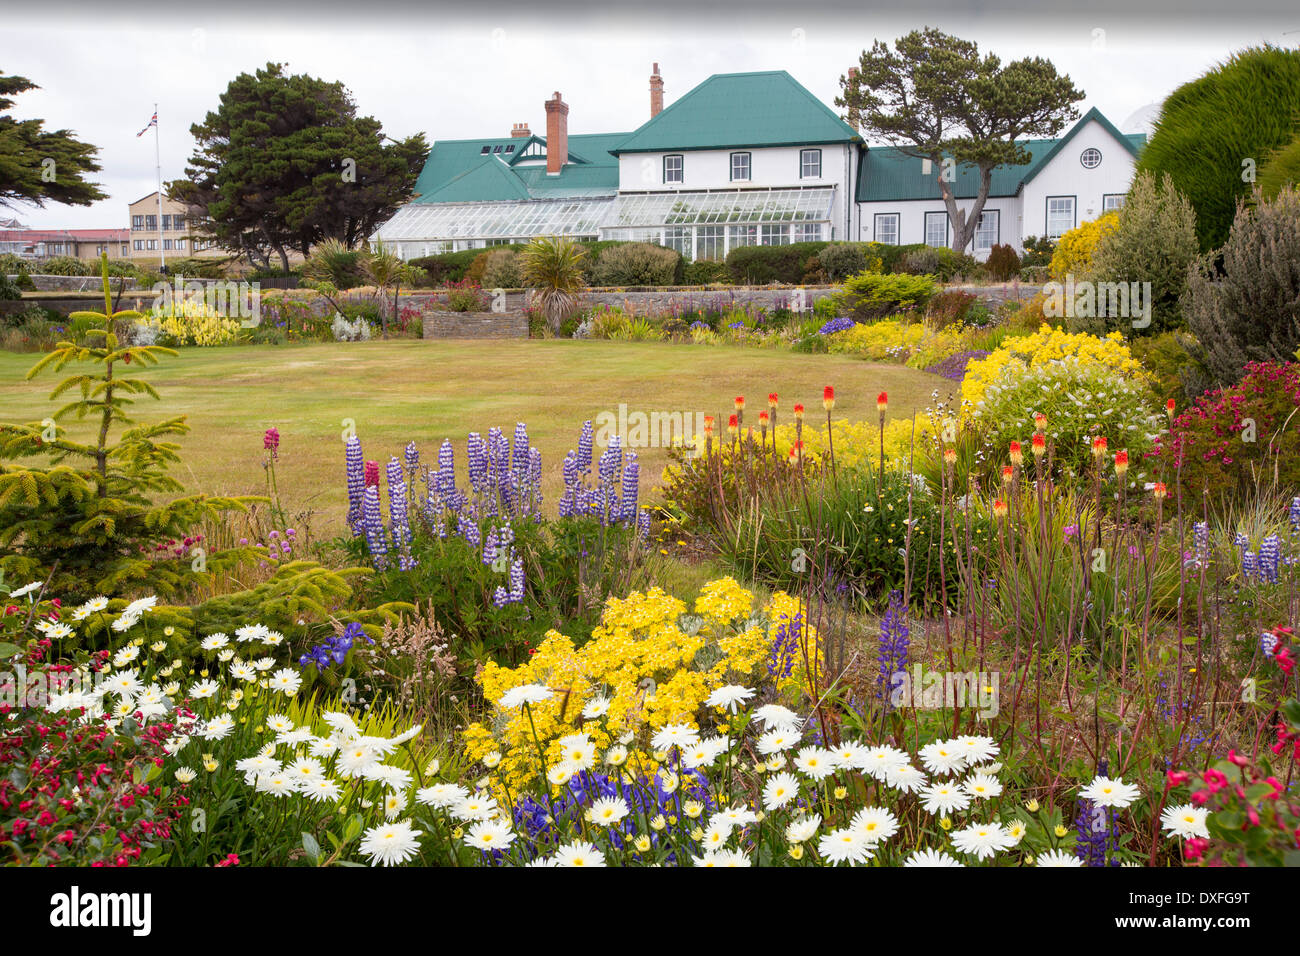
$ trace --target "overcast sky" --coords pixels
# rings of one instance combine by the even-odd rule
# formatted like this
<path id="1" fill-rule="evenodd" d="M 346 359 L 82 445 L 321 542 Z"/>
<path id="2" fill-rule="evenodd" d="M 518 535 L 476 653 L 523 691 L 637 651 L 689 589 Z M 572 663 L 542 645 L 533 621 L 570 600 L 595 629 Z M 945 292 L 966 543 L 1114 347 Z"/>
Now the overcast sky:
<path id="1" fill-rule="evenodd" d="M 231 78 L 276 60 L 301 73 L 344 82 L 363 114 L 375 116 L 395 138 L 423 131 L 430 140 L 506 135 L 517 121 L 544 132 L 543 101 L 558 89 L 570 106 L 571 133 L 630 131 L 648 119 L 650 64 L 659 62 L 669 104 L 714 72 L 785 69 L 832 108 L 839 77 L 876 38 L 888 41 L 927 23 L 976 42 L 1007 60 L 1029 55 L 1047 56 L 1087 94 L 1080 110 L 1096 106 L 1118 125 L 1242 47 L 1266 42 L 1295 47 L 1300 41 L 1300 11 L 1285 13 L 1282 0 L 1250 0 L 1211 20 L 1196 17 L 1186 0 L 1172 0 L 1175 12 L 1133 14 L 1140 0 L 1105 0 L 1112 13 L 1093 5 L 1086 14 L 1052 15 L 1041 5 L 1019 15 L 995 15 L 992 3 L 970 0 L 963 14 L 911 5 L 901 14 L 858 2 L 837 11 L 818 4 L 787 15 L 765 2 L 730 8 L 680 1 L 637 3 L 624 15 L 610 2 L 594 8 L 560 7 L 512 7 L 504 0 L 461 8 L 458 19 L 427 6 L 406 9 L 385 0 L 355 1 L 335 8 L 318 2 L 295 10 L 278 5 L 276 18 L 234 5 L 215 13 L 174 3 L 157 12 L 138 5 L 126 13 L 60 5 L 52 14 L 8 10 L 0 72 L 26 76 L 43 88 L 20 96 L 12 113 L 19 118 L 41 117 L 49 128 L 67 128 L 100 148 L 98 180 L 110 198 L 92 206 L 0 209 L 34 228 L 124 228 L 128 204 L 155 189 L 154 133 L 138 138 L 158 102 L 163 181 L 182 177 L 194 144 L 188 128 L 212 109 Z"/>

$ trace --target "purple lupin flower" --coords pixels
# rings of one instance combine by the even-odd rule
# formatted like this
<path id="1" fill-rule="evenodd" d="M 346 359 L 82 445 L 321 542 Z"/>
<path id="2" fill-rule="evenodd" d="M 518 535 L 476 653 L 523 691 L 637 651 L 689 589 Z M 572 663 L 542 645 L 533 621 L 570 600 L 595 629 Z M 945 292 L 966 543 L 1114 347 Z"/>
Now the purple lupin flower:
<path id="1" fill-rule="evenodd" d="M 484 539 L 481 555 L 481 560 L 484 565 L 492 565 L 497 558 L 498 550 L 498 533 L 496 528 L 490 528 Z"/>
<path id="2" fill-rule="evenodd" d="M 894 675 L 906 671 L 910 641 L 910 632 L 906 619 L 906 605 L 901 591 L 895 590 L 890 593 L 888 608 L 880 624 L 878 694 L 882 700 L 892 704 L 891 694 L 894 684 Z"/>
<path id="3" fill-rule="evenodd" d="M 1292 532 L 1300 530 L 1300 495 L 1292 499 L 1289 509 L 1289 521 Z"/>
<path id="4" fill-rule="evenodd" d="M 577 462 L 580 471 L 585 471 L 591 468 L 594 439 L 593 423 L 588 421 L 583 424 L 577 451 Z"/>
<path id="5" fill-rule="evenodd" d="M 650 513 L 645 509 L 641 509 L 637 516 L 637 525 L 639 536 L 643 542 L 647 540 L 651 529 L 651 520 Z"/>
<path id="6" fill-rule="evenodd" d="M 349 508 L 347 520 L 354 537 L 361 534 L 360 523 L 365 486 L 364 461 L 360 440 L 355 435 L 347 439 L 345 446 L 345 460 Z"/>
<path id="7" fill-rule="evenodd" d="M 365 487 L 361 511 L 360 526 L 373 562 L 376 568 L 382 571 L 388 567 L 388 545 L 381 515 L 381 509 L 378 486 L 370 485 Z"/>
<path id="8" fill-rule="evenodd" d="M 467 461 L 470 484 L 474 492 L 480 494 L 484 492 L 488 486 L 489 474 L 489 462 L 487 448 L 480 434 L 472 431 L 467 438 Z"/>
<path id="9" fill-rule="evenodd" d="M 439 449 L 438 462 L 438 468 L 436 474 L 436 484 L 438 492 L 443 501 L 449 501 L 456 492 L 454 457 L 454 450 L 450 440 L 444 439 Z"/>
<path id="10" fill-rule="evenodd" d="M 524 568 L 522 558 L 516 557 L 511 564 L 509 574 L 510 591 L 509 595 L 512 603 L 517 603 L 522 601 L 524 597 L 525 579 Z"/>
<path id="11" fill-rule="evenodd" d="M 1281 540 L 1276 534 L 1270 534 L 1264 539 L 1259 550 L 1259 572 L 1262 578 L 1270 583 L 1278 583 L 1281 560 Z"/>
<path id="12" fill-rule="evenodd" d="M 413 475 L 419 466 L 419 457 L 418 450 L 413 440 L 405 446 L 404 453 L 404 458 L 405 466 L 409 474 Z"/>
<path id="13" fill-rule="evenodd" d="M 559 517 L 563 518 L 572 517 L 578 514 L 579 497 L 580 493 L 579 470 L 579 461 L 577 453 L 570 450 L 566 455 L 562 467 L 562 474 L 564 489 L 558 507 Z"/>
<path id="14" fill-rule="evenodd" d="M 520 476 L 521 480 L 525 478 L 528 472 L 530 446 L 525 424 L 519 421 L 516 425 L 513 438 L 512 459 L 512 465 L 515 472 Z"/>
<path id="15" fill-rule="evenodd" d="M 802 628 L 802 613 L 798 612 L 793 617 L 782 622 L 777 629 L 769 655 L 768 674 L 779 679 L 788 677 L 792 671 L 800 643 Z"/>
<path id="16" fill-rule="evenodd" d="M 622 497 L 615 520 L 634 522 L 637 518 L 637 500 L 639 484 L 639 466 L 636 453 L 629 453 L 623 470 L 622 481 Z"/>

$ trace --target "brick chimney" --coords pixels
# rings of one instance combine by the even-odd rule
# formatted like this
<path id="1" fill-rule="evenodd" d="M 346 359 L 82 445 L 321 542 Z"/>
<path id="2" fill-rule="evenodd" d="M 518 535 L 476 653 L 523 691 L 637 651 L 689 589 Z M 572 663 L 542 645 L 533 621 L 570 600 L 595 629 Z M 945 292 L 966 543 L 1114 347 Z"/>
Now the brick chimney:
<path id="1" fill-rule="evenodd" d="M 545 108 L 547 120 L 547 133 L 546 137 L 547 151 L 547 175 L 558 175 L 567 160 L 567 118 L 570 106 L 562 101 L 560 92 L 556 91 L 552 99 L 545 102 Z"/>
<path id="2" fill-rule="evenodd" d="M 527 137 L 532 135 L 527 123 L 515 123 L 512 128 L 511 135 L 512 138 L 516 138 Z"/>
<path id="3" fill-rule="evenodd" d="M 848 112 L 847 123 L 855 130 L 860 130 L 861 121 L 859 110 L 855 107 L 851 107 Z M 849 68 L 848 73 L 851 88 L 856 92 L 858 72 L 858 68 Z"/>
<path id="4" fill-rule="evenodd" d="M 654 63 L 653 70 L 650 80 L 650 115 L 652 119 L 663 110 L 663 80 L 660 75 L 658 63 Z"/>

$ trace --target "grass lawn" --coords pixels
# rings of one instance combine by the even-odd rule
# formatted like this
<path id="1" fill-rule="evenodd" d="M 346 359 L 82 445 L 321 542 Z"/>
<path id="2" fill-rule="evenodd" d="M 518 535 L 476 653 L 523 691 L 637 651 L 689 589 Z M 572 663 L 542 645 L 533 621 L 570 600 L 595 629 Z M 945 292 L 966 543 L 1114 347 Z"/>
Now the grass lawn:
<path id="1" fill-rule="evenodd" d="M 189 348 L 142 374 L 162 393 L 162 403 L 143 398 L 135 416 L 147 422 L 182 413 L 194 430 L 182 439 L 182 464 L 175 474 L 190 490 L 222 494 L 257 494 L 265 491 L 262 438 L 265 429 L 275 425 L 281 436 L 278 483 L 286 510 L 314 509 L 316 534 L 340 532 L 347 507 L 342 436 L 345 419 L 353 419 L 366 457 L 384 463 L 414 439 L 425 463 L 434 462 L 441 439 L 451 438 L 463 476 L 465 435 L 499 426 L 509 435 L 520 420 L 543 455 L 546 502 L 554 508 L 564 454 L 576 445 L 582 423 L 627 404 L 629 412 L 701 412 L 720 416 L 723 434 L 734 396 L 745 395 L 753 422 L 771 391 L 779 393 L 785 421 L 795 401 L 806 404 L 810 422 L 820 419 L 822 387 L 833 384 L 837 397 L 835 418 L 874 420 L 876 393 L 888 389 L 892 416 L 927 406 L 934 388 L 947 393 L 950 381 L 896 365 L 866 363 L 846 356 L 793 354 L 788 351 L 601 341 L 539 340 L 490 342 L 404 340 L 390 342 Z M 45 418 L 56 406 L 45 399 L 62 376 L 47 372 L 31 383 L 22 378 L 40 356 L 0 352 L 0 420 L 31 421 Z M 643 494 L 652 493 L 667 460 L 664 448 L 639 449 Z M 90 424 L 70 422 L 75 434 L 90 441 Z"/>

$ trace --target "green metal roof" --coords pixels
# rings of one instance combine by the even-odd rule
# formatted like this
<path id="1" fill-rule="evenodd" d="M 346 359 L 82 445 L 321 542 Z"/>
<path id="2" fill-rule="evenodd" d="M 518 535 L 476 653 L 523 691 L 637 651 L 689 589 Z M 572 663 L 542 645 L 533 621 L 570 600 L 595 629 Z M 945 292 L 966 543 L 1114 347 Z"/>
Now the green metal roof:
<path id="1" fill-rule="evenodd" d="M 872 147 L 866 150 L 860 162 L 857 195 L 858 202 L 937 200 L 942 198 L 937 179 L 938 169 L 932 168 L 928 175 L 923 173 L 922 159 L 907 154 L 899 147 Z M 1092 120 L 1097 120 L 1135 157 L 1146 139 L 1145 134 L 1123 134 L 1094 107 L 1086 114 L 1061 138 L 1021 141 L 1030 156 L 1029 162 L 1021 165 L 1004 165 L 993 168 L 989 197 L 1008 197 L 1017 195 L 1023 185 L 1037 175 L 1074 136 Z M 957 166 L 952 187 L 956 199 L 975 199 L 979 191 L 979 175 L 976 166 Z"/>
<path id="2" fill-rule="evenodd" d="M 532 142 L 545 143 L 545 139 L 538 136 L 507 138 L 439 141 L 435 143 L 415 186 L 416 203 L 470 202 L 614 195 L 618 187 L 618 162 L 610 150 L 628 136 L 627 132 L 611 134 L 572 134 L 568 137 L 569 161 L 557 176 L 547 176 L 545 162 L 520 163 L 519 158 Z M 504 152 L 507 146 L 514 147 L 510 153 Z"/>
<path id="3" fill-rule="evenodd" d="M 801 145 L 848 142 L 860 138 L 853 129 L 785 71 L 713 75 L 659 113 L 610 151 L 616 155 L 624 153 Z"/>

